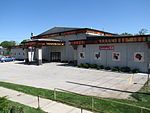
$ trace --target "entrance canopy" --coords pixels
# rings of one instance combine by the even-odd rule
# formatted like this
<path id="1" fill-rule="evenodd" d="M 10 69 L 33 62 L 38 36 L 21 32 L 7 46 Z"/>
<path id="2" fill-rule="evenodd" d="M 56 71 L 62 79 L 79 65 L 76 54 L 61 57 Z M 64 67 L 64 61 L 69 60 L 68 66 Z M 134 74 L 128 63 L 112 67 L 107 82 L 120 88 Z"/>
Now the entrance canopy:
<path id="1" fill-rule="evenodd" d="M 64 46 L 65 44 L 65 42 L 61 40 L 53 39 L 32 39 L 23 43 L 23 47 L 25 48 L 25 62 L 29 64 L 30 63 L 34 61 L 34 59 L 36 59 L 37 63 L 37 65 L 42 65 L 42 46 Z M 35 53 L 36 53 L 36 57 L 35 58 Z"/>
<path id="2" fill-rule="evenodd" d="M 24 42 L 24 46 L 28 48 L 29 47 L 35 47 L 48 46 L 64 46 L 65 44 L 65 42 L 61 40 L 53 39 L 31 39 L 31 40 Z"/>

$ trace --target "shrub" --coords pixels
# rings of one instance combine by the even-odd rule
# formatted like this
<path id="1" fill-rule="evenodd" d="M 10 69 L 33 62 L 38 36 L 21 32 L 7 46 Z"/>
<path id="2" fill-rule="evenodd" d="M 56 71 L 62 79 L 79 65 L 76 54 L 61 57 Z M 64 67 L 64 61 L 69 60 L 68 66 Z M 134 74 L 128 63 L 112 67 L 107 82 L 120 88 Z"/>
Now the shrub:
<path id="1" fill-rule="evenodd" d="M 113 67 L 112 70 L 113 71 L 118 71 L 119 73 L 120 69 L 120 68 L 116 66 L 117 67 Z"/>
<path id="2" fill-rule="evenodd" d="M 85 64 L 83 64 L 83 68 L 89 68 L 89 64 L 87 63 Z"/>
<path id="3" fill-rule="evenodd" d="M 82 62 L 81 64 L 77 66 L 80 68 L 83 68 L 84 66 L 84 64 Z"/>
<path id="4" fill-rule="evenodd" d="M 62 60 L 64 61 L 60 61 L 63 63 L 68 63 L 68 61 Z"/>
<path id="5" fill-rule="evenodd" d="M 90 68 L 92 64 L 86 63 L 89 67 Z"/>
<path id="6" fill-rule="evenodd" d="M 96 64 L 90 64 L 89 67 L 91 68 L 95 68 L 96 69 L 98 65 Z"/>
<path id="7" fill-rule="evenodd" d="M 81 65 L 78 65 L 78 68 L 81 68 Z"/>
<path id="8" fill-rule="evenodd" d="M 132 73 L 139 73 L 139 69 L 134 69 L 133 68 Z"/>
<path id="9" fill-rule="evenodd" d="M 97 65 L 97 69 L 96 67 L 97 70 L 101 69 L 100 66 Z"/>
<path id="10" fill-rule="evenodd" d="M 120 70 L 123 72 L 130 72 L 131 71 L 130 67 L 122 67 Z"/>
<path id="11" fill-rule="evenodd" d="M 106 68 L 105 66 L 105 70 L 111 70 L 111 69 L 108 65 Z"/>
<path id="12" fill-rule="evenodd" d="M 74 63 L 74 61 L 70 61 L 67 63 L 72 64 Z"/>
<path id="13" fill-rule="evenodd" d="M 8 108 L 8 104 L 9 104 L 6 98 L 7 97 L 0 97 L 0 112 L 6 110 L 4 109 Z"/>
<path id="14" fill-rule="evenodd" d="M 104 69 L 104 66 L 102 65 L 100 65 L 100 69 Z"/>

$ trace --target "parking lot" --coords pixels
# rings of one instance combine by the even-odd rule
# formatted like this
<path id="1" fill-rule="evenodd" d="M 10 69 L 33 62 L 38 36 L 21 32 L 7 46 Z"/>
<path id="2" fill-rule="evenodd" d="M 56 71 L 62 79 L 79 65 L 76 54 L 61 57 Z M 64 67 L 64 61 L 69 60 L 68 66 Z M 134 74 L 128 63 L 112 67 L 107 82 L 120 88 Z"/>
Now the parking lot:
<path id="1" fill-rule="evenodd" d="M 100 70 L 88 69 L 83 69 L 75 67 L 67 66 L 66 66 L 62 63 L 46 63 L 41 66 L 31 65 L 25 65 L 21 62 L 17 61 L 13 62 L 10 62 L 0 63 L 0 81 L 12 82 L 13 83 L 26 85 L 43 88 L 50 89 L 59 88 L 74 92 L 80 93 L 82 94 L 98 96 L 104 97 L 121 98 L 128 98 L 130 94 L 131 93 L 126 93 L 122 91 L 128 91 L 135 92 L 137 91 L 143 86 L 147 79 L 147 75 L 142 73 L 134 74 L 121 73 L 105 71 Z"/>

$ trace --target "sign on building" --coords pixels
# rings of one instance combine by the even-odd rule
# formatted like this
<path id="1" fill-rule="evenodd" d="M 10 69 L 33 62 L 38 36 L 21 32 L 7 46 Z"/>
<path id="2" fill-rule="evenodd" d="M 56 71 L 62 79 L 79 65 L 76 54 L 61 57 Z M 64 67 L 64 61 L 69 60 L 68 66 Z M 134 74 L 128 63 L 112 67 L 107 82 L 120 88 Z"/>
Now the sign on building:
<path id="1" fill-rule="evenodd" d="M 112 55 L 112 60 L 115 61 L 120 61 L 120 52 L 113 52 Z"/>
<path id="2" fill-rule="evenodd" d="M 84 52 L 80 52 L 79 55 L 80 60 L 81 59 L 85 59 L 85 53 Z"/>
<path id="3" fill-rule="evenodd" d="M 99 49 L 102 50 L 114 50 L 114 46 L 112 45 L 110 46 L 99 46 Z"/>
<path id="4" fill-rule="evenodd" d="M 134 61 L 137 62 L 144 62 L 144 53 L 142 52 L 135 52 L 134 55 Z"/>
<path id="5" fill-rule="evenodd" d="M 96 60 L 100 60 L 101 58 L 101 53 L 99 52 L 94 52 L 94 59 Z"/>

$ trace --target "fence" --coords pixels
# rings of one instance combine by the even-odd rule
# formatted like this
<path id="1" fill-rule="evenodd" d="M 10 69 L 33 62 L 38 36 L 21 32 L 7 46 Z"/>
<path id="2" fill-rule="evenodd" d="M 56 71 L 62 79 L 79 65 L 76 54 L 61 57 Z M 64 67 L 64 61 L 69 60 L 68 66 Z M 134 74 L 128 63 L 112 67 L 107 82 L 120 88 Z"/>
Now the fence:
<path id="1" fill-rule="evenodd" d="M 58 88 L 55 88 L 54 91 L 54 98 L 56 101 L 60 101 L 64 103 L 72 105 L 77 107 L 83 109 L 86 109 L 94 112 L 109 113 L 109 112 L 114 113 L 150 113 L 150 108 L 143 107 L 137 104 L 129 103 L 132 101 L 128 101 L 124 102 L 123 100 L 110 99 L 98 97 L 92 96 L 88 96 L 84 95 L 69 91 Z M 81 109 L 81 113 L 82 113 L 82 111 Z"/>

